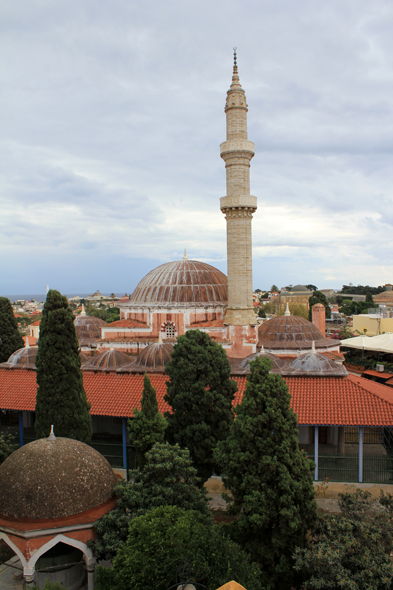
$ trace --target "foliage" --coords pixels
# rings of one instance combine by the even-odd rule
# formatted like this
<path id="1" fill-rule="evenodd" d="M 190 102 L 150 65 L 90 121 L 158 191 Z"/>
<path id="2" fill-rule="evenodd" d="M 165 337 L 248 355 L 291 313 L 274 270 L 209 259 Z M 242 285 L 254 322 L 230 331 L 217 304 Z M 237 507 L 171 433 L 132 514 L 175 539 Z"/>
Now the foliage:
<path id="1" fill-rule="evenodd" d="M 146 461 L 143 471 L 135 470 L 130 472 L 131 481 L 127 482 L 123 480 L 116 486 L 115 491 L 118 498 L 117 507 L 98 521 L 95 526 L 99 538 L 92 545 L 95 555 L 100 559 L 112 559 L 119 547 L 126 539 L 130 521 L 135 517 L 144 514 L 150 509 L 160 506 L 175 506 L 188 510 L 195 510 L 206 517 L 209 513 L 205 490 L 197 487 L 199 482 L 187 449 L 182 449 L 177 445 L 172 446 L 168 443 L 162 444 L 157 443 L 145 456 Z"/>
<path id="2" fill-rule="evenodd" d="M 270 292 L 279 292 L 279 289 L 278 288 L 274 283 L 271 287 Z"/>
<path id="3" fill-rule="evenodd" d="M 45 584 L 42 588 L 41 590 L 66 590 L 63 585 L 59 582 L 53 582 L 48 579 L 47 579 Z M 39 590 L 39 586 L 34 585 L 31 590 Z"/>
<path id="4" fill-rule="evenodd" d="M 17 320 L 14 316 L 13 309 L 10 300 L 4 297 L 0 297 L 0 363 L 6 362 L 12 354 L 14 352 L 19 349 L 24 347 L 24 343 L 21 335 L 18 329 Z"/>
<path id="5" fill-rule="evenodd" d="M 90 406 L 84 390 L 78 341 L 75 330 L 72 311 L 68 306 L 67 298 L 62 296 L 57 290 L 50 290 L 47 295 L 40 327 L 40 331 L 36 361 L 36 375 L 38 386 L 35 409 L 36 413 L 35 428 L 37 438 L 48 437 L 52 423 L 56 435 L 75 439 L 90 444 L 92 433 L 91 417 L 89 412 Z"/>
<path id="6" fill-rule="evenodd" d="M 363 314 L 367 314 L 371 303 L 367 302 L 351 301 L 352 300 L 345 299 L 339 307 L 339 312 L 344 314 L 348 316 L 353 315 Z"/>
<path id="7" fill-rule="evenodd" d="M 260 308 L 259 308 L 258 312 L 258 316 L 262 318 L 266 318 L 266 314 L 264 308 L 262 307 Z"/>
<path id="8" fill-rule="evenodd" d="M 86 314 L 95 317 L 97 317 L 109 323 L 120 320 L 120 308 L 116 307 L 104 306 L 101 301 L 99 309 L 89 304 L 86 309 Z"/>
<path id="9" fill-rule="evenodd" d="M 296 416 L 290 406 L 290 395 L 286 384 L 281 376 L 269 373 L 271 362 L 266 358 L 258 358 L 250 364 L 251 373 L 247 378 L 247 387 L 241 404 L 236 407 L 236 419 L 227 440 L 218 444 L 216 457 L 222 468 L 224 485 L 232 494 L 228 497 L 230 513 L 237 517 L 232 526 L 232 535 L 250 554 L 252 559 L 261 565 L 264 585 L 269 588 L 289 589 L 294 583 L 294 575 L 292 555 L 296 546 L 302 547 L 306 545 L 307 532 L 316 520 L 316 505 L 313 486 L 313 470 L 315 466 L 299 448 Z"/>
<path id="10" fill-rule="evenodd" d="M 343 285 L 340 293 L 346 294 L 367 295 L 368 293 L 371 295 L 376 295 L 385 291 L 385 286 L 372 287 L 368 285 L 364 286 L 360 285 L 356 286 L 350 285 Z"/>
<path id="11" fill-rule="evenodd" d="M 318 289 L 315 285 L 311 284 L 309 284 L 305 285 L 306 288 L 311 291 L 317 291 Z"/>
<path id="12" fill-rule="evenodd" d="M 304 317 L 302 318 L 307 319 L 308 319 L 308 309 L 307 305 L 303 304 L 289 303 L 288 306 L 290 312 L 292 316 Z M 278 315 L 283 316 L 286 310 L 286 306 L 281 308 L 278 314 Z"/>
<path id="13" fill-rule="evenodd" d="M 210 520 L 196 511 L 186 510 L 173 506 L 161 506 L 133 520 L 130 525 L 127 541 L 121 546 L 110 570 L 105 570 L 101 567 L 97 567 L 96 590 L 122 590 L 127 587 L 136 590 L 144 590 L 149 587 L 158 590 L 165 590 L 177 582 L 183 582 L 194 575 L 198 582 L 210 588 L 215 589 L 234 579 L 249 590 L 259 590 L 258 571 L 256 564 L 251 564 L 247 555 L 236 543 L 221 535 L 217 526 Z M 182 580 L 178 578 L 186 558 L 190 567 Z"/>
<path id="14" fill-rule="evenodd" d="M 225 352 L 221 346 L 210 339 L 209 335 L 198 330 L 191 330 L 178 338 L 169 363 L 165 366 L 165 371 L 169 378 L 165 400 L 172 408 L 172 412 L 165 413 L 168 423 L 167 436 L 169 441 L 179 443 L 182 448 L 188 448 L 202 484 L 213 474 L 215 466 L 213 454 L 217 442 L 226 438 L 233 420 L 232 402 L 237 388 L 236 382 L 230 379 L 230 365 Z"/>
<path id="15" fill-rule="evenodd" d="M 296 570 L 303 573 L 306 588 L 315 589 L 371 590 L 389 589 L 393 581 L 393 564 L 390 558 L 390 554 L 393 548 L 393 498 L 389 493 L 385 496 L 382 491 L 380 500 L 372 500 L 370 492 L 358 489 L 353 493 L 340 494 L 340 502 L 341 514 L 321 516 L 310 541 L 309 547 L 295 550 L 296 565 Z"/>
<path id="16" fill-rule="evenodd" d="M 20 446 L 15 442 L 15 437 L 10 434 L 6 435 L 2 432 L 0 432 L 0 464 Z"/>
<path id="17" fill-rule="evenodd" d="M 141 411 L 137 409 L 133 409 L 133 419 L 129 421 L 129 431 L 130 441 L 136 450 L 137 465 L 139 469 L 143 469 L 145 462 L 145 454 L 152 448 L 155 443 L 162 443 L 164 440 L 165 431 L 167 424 L 166 420 L 159 412 L 155 389 L 152 386 L 149 377 L 145 373 L 144 378 L 141 405 Z"/>
<path id="18" fill-rule="evenodd" d="M 329 304 L 327 299 L 325 295 L 321 291 L 315 290 L 309 299 L 309 315 L 308 317 L 309 321 L 312 321 L 312 308 L 315 304 L 320 303 L 324 305 L 326 310 L 326 318 L 329 319 L 331 318 L 331 312 Z"/>

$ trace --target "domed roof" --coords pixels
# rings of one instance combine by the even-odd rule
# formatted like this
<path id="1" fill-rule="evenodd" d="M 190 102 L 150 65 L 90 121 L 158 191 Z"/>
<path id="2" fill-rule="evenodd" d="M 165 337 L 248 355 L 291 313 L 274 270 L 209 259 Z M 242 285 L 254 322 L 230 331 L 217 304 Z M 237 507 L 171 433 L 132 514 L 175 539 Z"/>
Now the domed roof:
<path id="1" fill-rule="evenodd" d="M 227 277 L 221 271 L 206 263 L 190 260 L 185 256 L 182 260 L 163 264 L 150 272 L 139 282 L 132 295 L 128 305 L 162 305 L 169 304 L 183 306 L 196 305 L 200 306 L 217 305 L 227 305 L 228 295 Z"/>
<path id="2" fill-rule="evenodd" d="M 102 352 L 96 356 L 92 357 L 89 365 L 92 367 L 104 370 L 115 370 L 120 368 L 125 367 L 133 363 L 133 359 L 123 352 L 111 348 Z"/>
<path id="3" fill-rule="evenodd" d="M 74 320 L 75 329 L 78 339 L 80 345 L 88 345 L 100 339 L 101 337 L 101 326 L 108 324 L 103 320 L 99 318 L 92 316 L 86 315 L 83 305 L 81 314 L 77 315 Z"/>
<path id="4" fill-rule="evenodd" d="M 311 293 L 312 291 L 308 290 L 306 286 L 300 284 L 294 285 L 296 286 L 291 287 L 290 292 L 304 292 Z"/>
<path id="5" fill-rule="evenodd" d="M 290 352 L 310 349 L 314 341 L 316 348 L 321 348 L 328 349 L 337 347 L 337 343 L 330 339 L 324 337 L 317 327 L 309 321 L 299 316 L 287 315 L 283 315 L 271 319 L 261 324 L 258 329 L 258 347 L 263 346 L 268 350 L 284 350 Z"/>
<path id="6" fill-rule="evenodd" d="M 82 352 L 79 353 L 81 361 L 81 365 L 82 365 L 89 363 L 90 365 L 91 357 Z"/>
<path id="7" fill-rule="evenodd" d="M 291 364 L 283 367 L 282 371 L 282 375 L 293 376 L 312 376 L 335 377 L 349 375 L 346 369 L 342 364 L 338 364 L 324 354 L 316 353 L 315 349 L 313 346 L 311 352 L 299 355 Z"/>
<path id="8" fill-rule="evenodd" d="M 9 358 L 7 362 L 8 365 L 22 367 L 30 367 L 35 368 L 35 362 L 38 350 L 38 346 L 31 347 L 27 345 L 26 347 L 19 349 L 12 354 Z"/>
<path id="9" fill-rule="evenodd" d="M 98 506 L 112 497 L 116 479 L 108 461 L 99 453 L 91 447 L 81 442 L 66 438 L 56 438 L 52 441 L 50 437 L 32 442 L 23 446 L 10 455 L 0 466 L 0 514 L 6 517 L 19 518 L 48 519 L 75 515 Z"/>
<path id="10" fill-rule="evenodd" d="M 163 369 L 166 364 L 170 361 L 170 356 L 174 348 L 172 344 L 159 342 L 151 344 L 142 350 L 139 356 L 138 360 L 136 364 L 140 367 L 145 367 L 151 369 L 156 369 L 160 368 Z"/>
<path id="11" fill-rule="evenodd" d="M 265 352 L 262 346 L 262 350 L 258 353 L 254 353 L 246 357 L 239 363 L 239 367 L 245 372 L 250 372 L 250 363 L 257 358 L 268 358 L 272 363 L 272 372 L 280 373 L 282 368 L 284 364 L 284 361 L 280 359 L 277 355 L 270 353 Z"/>

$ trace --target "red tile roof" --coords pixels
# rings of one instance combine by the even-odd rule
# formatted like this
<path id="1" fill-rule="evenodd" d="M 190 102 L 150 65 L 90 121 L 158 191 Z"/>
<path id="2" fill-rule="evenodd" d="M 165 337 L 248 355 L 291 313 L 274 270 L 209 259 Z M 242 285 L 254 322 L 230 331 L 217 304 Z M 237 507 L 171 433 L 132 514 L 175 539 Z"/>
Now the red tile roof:
<path id="1" fill-rule="evenodd" d="M 343 425 L 352 426 L 393 426 L 393 392 L 391 388 L 350 374 L 347 378 L 291 377 L 286 379 L 292 398 L 291 404 L 298 417 L 299 424 Z M 143 384 L 143 374 L 98 372 L 84 372 L 84 384 L 87 396 L 92 405 L 90 414 L 104 416 L 131 417 L 136 406 L 139 410 Z M 5 409 L 34 411 L 35 406 L 36 386 L 35 371 L 31 370 L 0 368 L 0 409 Z M 166 391 L 165 383 L 167 379 L 166 375 L 153 373 L 148 376 L 156 390 L 159 409 L 162 413 L 170 408 L 162 399 Z M 238 391 L 235 397 L 234 405 L 240 402 L 246 386 L 246 376 L 239 376 L 234 378 L 238 385 Z"/>
<path id="2" fill-rule="evenodd" d="M 41 319 L 38 320 L 28 325 L 33 326 L 39 326 L 41 321 Z"/>

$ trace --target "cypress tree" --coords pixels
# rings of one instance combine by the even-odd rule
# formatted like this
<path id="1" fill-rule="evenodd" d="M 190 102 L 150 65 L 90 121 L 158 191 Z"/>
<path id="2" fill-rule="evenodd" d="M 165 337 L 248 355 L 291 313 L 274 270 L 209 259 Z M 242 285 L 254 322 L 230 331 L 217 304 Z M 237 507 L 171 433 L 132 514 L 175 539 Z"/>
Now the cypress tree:
<path id="1" fill-rule="evenodd" d="M 0 297 L 0 363 L 6 362 L 12 354 L 14 352 L 19 349 L 24 347 L 23 338 L 18 330 L 17 321 L 14 315 L 10 300 L 4 297 Z"/>
<path id="2" fill-rule="evenodd" d="M 169 377 L 167 384 L 167 393 L 164 398 L 172 408 L 172 412 L 165 413 L 168 422 L 167 437 L 171 443 L 177 443 L 183 448 L 188 448 L 202 484 L 211 476 L 215 468 L 213 453 L 218 441 L 226 439 L 233 419 L 232 403 L 237 387 L 236 382 L 230 379 L 230 365 L 225 352 L 221 346 L 210 339 L 209 335 L 198 330 L 191 330 L 179 337 L 171 356 L 171 361 L 165 366 L 165 371 Z"/>
<path id="3" fill-rule="evenodd" d="M 284 379 L 280 375 L 270 374 L 271 362 L 266 358 L 258 358 L 250 364 L 251 371 L 242 403 L 235 408 L 236 417 L 227 440 L 218 444 L 216 458 L 225 474 L 223 481 L 226 489 L 230 490 L 232 497 L 228 498 L 230 512 L 236 516 L 232 531 L 236 538 L 251 555 L 252 559 L 260 564 L 263 576 L 262 580 L 266 588 L 288 589 L 295 585 L 292 555 L 296 547 L 306 547 L 307 533 L 315 522 L 317 513 L 312 478 L 313 470 L 315 466 L 299 448 L 298 441 L 297 418 L 290 406 L 290 395 Z"/>
<path id="4" fill-rule="evenodd" d="M 36 401 L 36 412 L 35 429 L 37 438 L 48 437 L 52 423 L 57 436 L 72 438 L 90 444 L 92 433 L 91 417 L 89 411 L 90 407 L 83 385 L 83 378 L 80 366 L 79 346 L 75 330 L 72 311 L 68 306 L 67 298 L 55 290 L 50 290 L 47 295 L 40 327 L 40 334 L 38 342 L 38 351 L 36 359 L 38 391 Z"/>
<path id="5" fill-rule="evenodd" d="M 144 378 L 141 405 L 141 410 L 133 409 L 133 419 L 129 420 L 129 431 L 130 441 L 136 450 L 136 459 L 138 468 L 143 469 L 145 462 L 145 454 L 152 448 L 155 443 L 163 443 L 165 431 L 167 423 L 164 417 L 159 413 L 156 392 L 151 383 L 149 377 L 145 373 Z"/>

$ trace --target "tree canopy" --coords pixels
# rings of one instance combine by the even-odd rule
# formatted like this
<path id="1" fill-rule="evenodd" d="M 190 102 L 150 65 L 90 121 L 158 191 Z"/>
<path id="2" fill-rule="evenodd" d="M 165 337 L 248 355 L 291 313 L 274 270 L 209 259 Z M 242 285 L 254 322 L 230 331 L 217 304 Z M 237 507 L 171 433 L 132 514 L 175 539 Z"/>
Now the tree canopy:
<path id="1" fill-rule="evenodd" d="M 143 470 L 130 471 L 130 481 L 120 481 L 114 489 L 118 499 L 116 508 L 101 518 L 95 525 L 98 536 L 97 541 L 92 544 L 95 555 L 100 559 L 112 559 L 122 543 L 126 541 L 130 521 L 137 516 L 144 514 L 150 509 L 160 506 L 175 506 L 188 510 L 195 510 L 207 517 L 209 513 L 205 489 L 198 489 L 199 482 L 196 471 L 192 464 L 188 450 L 175 445 L 157 443 L 145 456 L 146 462 Z"/>
<path id="2" fill-rule="evenodd" d="M 327 299 L 325 295 L 320 291 L 314 291 L 312 296 L 309 299 L 309 321 L 312 321 L 312 308 L 315 304 L 320 303 L 324 305 L 326 310 L 326 318 L 330 319 L 331 317 L 331 310 Z"/>
<path id="3" fill-rule="evenodd" d="M 393 547 L 393 497 L 382 493 L 379 500 L 373 500 L 369 491 L 358 489 L 353 492 L 340 494 L 340 514 L 321 516 L 311 536 L 308 547 L 295 550 L 295 569 L 303 574 L 306 588 L 352 590 L 389 590 L 393 581 L 393 564 L 390 557 Z"/>
<path id="4" fill-rule="evenodd" d="M 18 330 L 17 320 L 14 316 L 13 308 L 9 299 L 4 297 L 0 297 L 0 363 L 6 362 L 13 353 L 17 350 L 24 347 L 24 344 L 22 336 Z"/>
<path id="5" fill-rule="evenodd" d="M 67 298 L 63 296 L 56 290 L 50 290 L 47 295 L 40 327 L 40 331 L 36 361 L 36 375 L 38 387 L 36 402 L 36 412 L 35 429 L 37 438 L 48 437 L 53 423 L 56 435 L 75 439 L 90 444 L 92 433 L 91 417 L 89 412 L 90 406 L 84 390 L 78 341 L 75 330 L 72 311 L 68 306 Z"/>
<path id="6" fill-rule="evenodd" d="M 267 588 L 288 589 L 294 584 L 294 575 L 292 555 L 295 547 L 306 547 L 307 533 L 316 520 L 316 507 L 313 484 L 313 470 L 315 466 L 299 448 L 296 416 L 290 406 L 290 395 L 286 384 L 281 376 L 269 373 L 271 362 L 266 358 L 258 358 L 250 364 L 251 372 L 248 376 L 246 390 L 241 404 L 236 407 L 236 419 L 226 440 L 217 445 L 216 458 L 222 468 L 224 485 L 230 492 L 228 499 L 230 513 L 237 517 L 232 526 L 232 535 L 250 554 L 252 559 L 260 564 L 263 576 L 262 580 Z"/>
<path id="7" fill-rule="evenodd" d="M 202 484 L 212 475 L 215 465 L 213 454 L 217 443 L 228 435 L 233 418 L 232 402 L 237 388 L 236 382 L 230 379 L 230 365 L 225 352 L 221 346 L 210 339 L 209 335 L 198 330 L 191 330 L 178 338 L 169 363 L 165 366 L 165 371 L 169 378 L 165 400 L 173 410 L 164 414 L 168 422 L 167 437 L 170 442 L 178 443 L 183 448 L 188 448 Z"/>
<path id="8" fill-rule="evenodd" d="M 141 410 L 135 409 L 133 411 L 134 418 L 129 420 L 129 431 L 130 443 L 136 448 L 136 457 L 138 469 L 143 469 L 145 461 L 145 454 L 152 448 L 155 443 L 163 443 L 167 423 L 164 417 L 159 413 L 156 392 L 152 386 L 149 377 L 145 373 L 144 378 L 141 405 Z"/>
<path id="9" fill-rule="evenodd" d="M 260 590 L 257 567 L 237 544 L 222 535 L 211 519 L 207 519 L 205 515 L 193 510 L 187 510 L 174 506 L 161 506 L 133 520 L 130 524 L 127 540 L 120 548 L 113 562 L 113 567 L 108 570 L 101 567 L 97 568 L 96 590 L 123 590 L 128 587 L 134 590 L 144 590 L 149 587 L 158 590 L 165 590 L 178 582 L 186 582 L 189 577 L 196 577 L 196 581 L 213 590 L 234 579 L 249 590 Z M 183 579 L 179 578 L 179 573 L 183 568 L 187 558 L 186 571 Z"/>
<path id="10" fill-rule="evenodd" d="M 16 443 L 15 439 L 11 434 L 7 434 L 7 435 L 0 431 L 0 464 L 20 446 Z"/>

